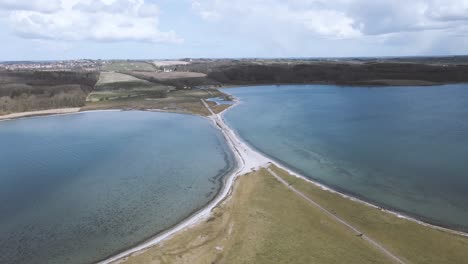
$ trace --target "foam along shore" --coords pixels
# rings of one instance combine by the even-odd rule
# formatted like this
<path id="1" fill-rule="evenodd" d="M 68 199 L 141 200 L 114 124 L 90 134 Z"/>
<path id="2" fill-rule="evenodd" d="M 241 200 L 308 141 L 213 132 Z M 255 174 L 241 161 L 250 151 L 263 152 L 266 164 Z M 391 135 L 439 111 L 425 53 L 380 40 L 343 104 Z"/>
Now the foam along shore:
<path id="1" fill-rule="evenodd" d="M 26 112 L 14 113 L 0 116 L 0 121 L 4 120 L 8 120 L 21 118 L 28 117 L 40 116 L 51 115 L 57 115 L 75 113 L 79 112 L 81 108 L 77 107 L 78 108 L 66 108 L 54 109 L 46 110 L 34 111 Z"/>
<path id="2" fill-rule="evenodd" d="M 109 112 L 113 112 L 130 111 L 123 109 L 111 109 L 91 110 L 81 111 L 81 108 L 66 108 L 62 109 L 54 109 L 41 111 L 25 112 L 12 114 L 16 116 L 5 118 L 8 115 L 0 116 L 0 122 L 4 121 L 8 121 L 12 120 L 30 118 L 37 118 L 53 116 L 57 116 L 70 115 L 90 113 Z M 149 109 L 147 110 L 129 110 L 132 111 L 141 111 L 156 112 L 171 113 L 175 113 L 177 112 L 163 110 Z M 26 114 L 27 113 L 33 113 L 31 114 Z"/>
<path id="3" fill-rule="evenodd" d="M 175 234 L 195 225 L 208 218 L 214 208 L 218 206 L 222 201 L 232 193 L 233 184 L 237 177 L 244 175 L 250 172 L 258 170 L 262 168 L 267 168 L 272 164 L 294 176 L 314 185 L 319 187 L 323 190 L 331 192 L 353 201 L 367 205 L 374 208 L 378 208 L 396 216 L 434 229 L 445 231 L 451 233 L 468 237 L 468 233 L 461 232 L 429 224 L 408 216 L 392 211 L 381 209 L 380 207 L 357 198 L 344 194 L 312 180 L 294 171 L 280 163 L 255 150 L 240 138 L 225 122 L 223 116 L 226 110 L 218 114 L 214 113 L 206 102 L 203 99 L 202 102 L 212 114 L 207 118 L 212 121 L 215 126 L 220 129 L 227 142 L 228 145 L 234 153 L 237 165 L 233 172 L 225 177 L 223 188 L 215 199 L 211 201 L 208 205 L 177 225 L 136 246 L 126 250 L 105 260 L 98 262 L 100 264 L 116 263 L 135 253 L 141 252 L 170 238 Z M 236 101 L 232 107 L 238 106 L 240 102 Z"/>

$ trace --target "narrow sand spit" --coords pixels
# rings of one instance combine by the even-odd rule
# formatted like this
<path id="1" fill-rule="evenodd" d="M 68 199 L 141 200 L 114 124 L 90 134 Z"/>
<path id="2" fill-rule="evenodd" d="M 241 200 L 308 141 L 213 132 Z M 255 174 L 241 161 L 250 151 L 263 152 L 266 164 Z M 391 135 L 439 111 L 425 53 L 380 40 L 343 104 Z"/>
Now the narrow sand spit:
<path id="1" fill-rule="evenodd" d="M 232 173 L 226 176 L 224 186 L 219 195 L 205 207 L 177 225 L 172 228 L 165 231 L 141 244 L 126 250 L 105 260 L 98 262 L 100 264 L 116 263 L 135 253 L 140 252 L 161 242 L 168 239 L 175 234 L 184 230 L 192 226 L 209 217 L 212 210 L 219 204 L 231 193 L 233 184 L 236 178 L 240 176 L 261 168 L 267 168 L 272 164 L 286 171 L 293 176 L 300 178 L 325 190 L 332 192 L 354 201 L 359 202 L 371 207 L 381 208 L 375 205 L 359 199 L 339 192 L 312 180 L 290 169 L 278 162 L 255 150 L 240 138 L 225 122 L 223 116 L 229 108 L 216 115 L 202 98 L 202 102 L 212 115 L 207 118 L 212 121 L 217 128 L 221 130 L 229 146 L 235 155 L 237 166 Z M 461 232 L 429 224 L 408 216 L 393 211 L 385 210 L 385 211 L 398 217 L 413 221 L 425 226 L 468 237 L 468 233 Z M 232 107 L 238 106 L 240 102 L 236 101 Z"/>
<path id="2" fill-rule="evenodd" d="M 237 166 L 234 170 L 234 172 L 226 176 L 224 186 L 223 188 L 216 198 L 201 210 L 172 228 L 167 230 L 153 238 L 143 243 L 100 262 L 100 264 L 114 263 L 134 253 L 144 250 L 161 242 L 169 238 L 176 233 L 181 231 L 209 217 L 212 210 L 230 194 L 234 182 L 237 177 L 259 168 L 268 166 L 270 160 L 263 155 L 253 150 L 237 137 L 233 131 L 228 127 L 225 124 L 220 115 L 214 114 L 206 103 L 202 101 L 212 114 L 209 118 L 222 132 L 229 146 L 235 155 Z"/>
<path id="3" fill-rule="evenodd" d="M 75 113 L 80 111 L 80 108 L 63 108 L 59 109 L 55 109 L 38 111 L 23 112 L 19 113 L 14 113 L 0 116 L 0 121 L 5 120 L 15 119 L 25 117 L 37 116 L 50 115 L 55 115 L 66 114 Z"/>
<path id="4" fill-rule="evenodd" d="M 27 112 L 19 113 L 18 114 L 28 113 L 32 113 L 34 114 L 26 115 L 21 115 L 7 118 L 3 118 L 7 116 L 0 116 L 0 122 L 5 121 L 29 118 L 27 119 L 33 118 L 37 118 L 55 116 L 73 115 L 80 114 L 88 113 L 109 112 L 115 112 L 126 111 L 122 109 L 112 109 L 94 110 L 80 111 L 80 108 L 76 108 L 79 110 L 77 111 L 60 111 L 64 109 L 54 109 L 42 111 Z"/>

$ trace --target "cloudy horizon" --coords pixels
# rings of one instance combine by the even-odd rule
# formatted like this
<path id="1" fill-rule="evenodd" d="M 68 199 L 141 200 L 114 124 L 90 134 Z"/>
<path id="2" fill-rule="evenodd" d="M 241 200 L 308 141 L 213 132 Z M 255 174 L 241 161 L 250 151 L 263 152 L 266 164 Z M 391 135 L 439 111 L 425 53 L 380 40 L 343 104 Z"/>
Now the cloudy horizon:
<path id="1" fill-rule="evenodd" d="M 463 55 L 468 53 L 468 0 L 419 0 L 411 1 L 395 0 L 391 1 L 353 0 L 291 0 L 287 1 L 273 0 L 184 0 L 178 1 L 162 0 L 0 0 L 0 34 L 3 40 L 0 61 L 17 60 L 77 59 L 81 58 L 100 59 L 126 59 L 204 57 L 218 58 L 261 57 L 336 57 L 420 56 Z"/>

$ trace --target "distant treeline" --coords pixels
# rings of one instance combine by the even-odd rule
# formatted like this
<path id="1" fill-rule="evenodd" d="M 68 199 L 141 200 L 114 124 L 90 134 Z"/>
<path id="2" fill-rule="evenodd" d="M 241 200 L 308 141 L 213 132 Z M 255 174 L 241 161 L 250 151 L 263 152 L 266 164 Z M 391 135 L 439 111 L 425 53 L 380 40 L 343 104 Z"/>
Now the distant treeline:
<path id="1" fill-rule="evenodd" d="M 92 90 L 99 78 L 99 72 L 62 71 L 0 71 L 0 84 L 13 83 L 23 83 L 34 86 L 39 85 L 51 86 L 58 85 L 76 84 L 81 85 L 84 89 L 88 90 Z"/>
<path id="2" fill-rule="evenodd" d="M 406 63 L 380 63 L 358 64 L 315 63 L 311 64 L 287 65 L 283 64 L 259 65 L 246 64 L 242 65 L 224 66 L 212 69 L 208 74 L 209 78 L 224 84 L 245 84 L 268 83 L 324 83 L 358 85 L 379 84 L 386 85 L 391 85 L 393 81 L 401 81 L 394 83 L 402 84 L 402 81 L 422 81 L 430 83 L 449 83 L 468 82 L 468 65 L 430 65 Z"/>
<path id="3" fill-rule="evenodd" d="M 99 77 L 99 72 L 70 72 L 28 71 L 20 72 L 2 71 L 0 74 L 0 114 L 56 108 L 75 107 L 83 106 L 87 96 L 93 89 Z"/>
<path id="4" fill-rule="evenodd" d="M 434 64 L 403 62 L 396 61 L 388 62 L 341 62 L 337 61 L 311 62 L 304 61 L 300 62 L 293 61 L 277 62 L 265 61 L 227 60 L 215 60 L 204 62 L 198 62 L 186 65 L 177 65 L 177 71 L 206 73 L 207 77 L 168 79 L 163 80 L 132 72 L 124 72 L 135 77 L 155 83 L 170 85 L 180 89 L 185 87 L 231 85 L 264 84 L 280 84 L 293 83 L 302 84 L 311 83 L 366 86 L 373 85 L 431 85 L 438 84 L 468 82 L 468 64 Z"/>

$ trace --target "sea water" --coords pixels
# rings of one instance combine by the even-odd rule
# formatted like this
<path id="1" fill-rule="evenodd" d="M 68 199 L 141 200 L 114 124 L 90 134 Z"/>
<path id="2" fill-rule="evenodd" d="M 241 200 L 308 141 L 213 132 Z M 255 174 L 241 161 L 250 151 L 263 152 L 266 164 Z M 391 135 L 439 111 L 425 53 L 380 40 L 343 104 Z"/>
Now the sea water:
<path id="1" fill-rule="evenodd" d="M 128 111 L 124 112 L 103 112 L 33 118 L 0 122 L 0 263 L 92 263 L 132 246 L 176 224 L 209 202 L 221 188 L 223 176 L 233 168 L 233 157 L 221 133 L 205 118 L 177 114 Z"/>
<path id="2" fill-rule="evenodd" d="M 241 101 L 240 105 L 226 111 L 225 120 L 252 146 L 309 178 L 344 192 L 393 210 L 413 216 L 435 224 L 468 231 L 468 84 L 458 84 L 428 87 L 369 87 L 365 88 L 316 85 L 292 85 L 228 88 L 223 91 L 236 97 Z"/>

